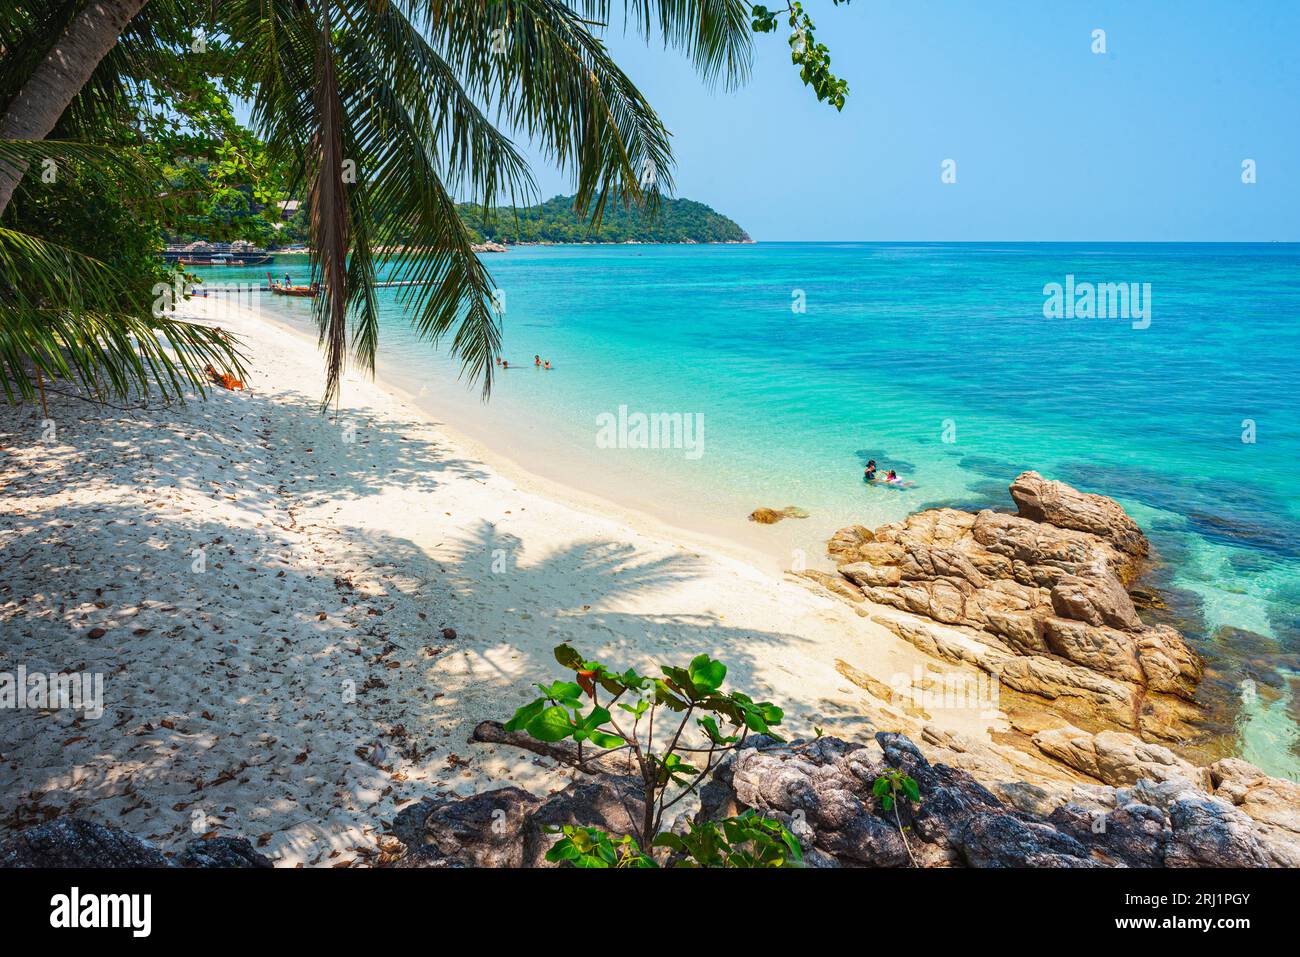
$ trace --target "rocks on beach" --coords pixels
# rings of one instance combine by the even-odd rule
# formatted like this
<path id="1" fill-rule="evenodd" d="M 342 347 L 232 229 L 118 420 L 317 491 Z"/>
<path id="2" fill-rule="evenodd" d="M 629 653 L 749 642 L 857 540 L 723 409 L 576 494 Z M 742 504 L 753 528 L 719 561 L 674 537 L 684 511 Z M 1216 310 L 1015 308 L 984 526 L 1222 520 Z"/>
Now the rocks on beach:
<path id="1" fill-rule="evenodd" d="M 760 507 L 750 513 L 749 520 L 761 524 L 774 524 L 787 518 L 807 518 L 809 513 L 805 510 L 794 506 L 788 506 L 780 510 L 767 507 Z"/>
<path id="2" fill-rule="evenodd" d="M 840 577 L 831 586 L 824 573 L 804 573 L 851 601 L 866 600 L 907 614 L 872 614 L 877 621 L 937 658 L 970 664 L 997 678 L 1006 688 L 1036 697 L 1075 719 L 1120 726 L 1144 736 L 1172 740 L 1183 736 L 1198 713 L 1192 699 L 1203 672 L 1202 662 L 1173 627 L 1144 624 L 1126 588 L 1136 579 L 1150 547 L 1140 528 L 1115 501 L 1025 472 L 1009 488 L 1019 514 L 939 508 L 927 510 L 873 531 L 859 525 L 838 530 L 827 545 Z"/>
<path id="3" fill-rule="evenodd" d="M 804 866 L 823 867 L 1300 867 L 1300 785 L 1268 777 L 1244 761 L 1227 758 L 1205 771 L 1152 748 L 1115 739 L 1085 741 L 1080 737 L 1058 736 L 1084 756 L 1084 769 L 1116 784 L 1076 787 L 1067 797 L 1032 810 L 998 795 L 965 770 L 931 760 L 905 735 L 882 731 L 863 744 L 830 737 L 781 744 L 759 735 L 724 758 L 701 789 L 699 808 L 673 825 L 679 831 L 691 820 L 718 820 L 751 809 L 787 825 L 801 844 Z M 460 798 L 425 798 L 402 809 L 391 828 L 406 850 L 392 865 L 400 868 L 551 867 L 544 855 L 559 837 L 549 829 L 566 824 L 598 828 L 617 837 L 631 833 L 643 806 L 638 781 L 615 773 L 584 776 L 547 798 L 510 785 Z M 267 867 L 272 864 L 241 837 L 192 840 L 174 861 L 122 830 L 69 817 L 27 830 L 0 849 L 0 867 Z M 922 798 L 887 812 L 871 791 L 876 778 L 895 770 L 916 780 Z"/>
<path id="4" fill-rule="evenodd" d="M 255 850 L 247 839 L 234 837 L 195 838 L 172 860 L 152 844 L 137 838 L 122 829 L 74 817 L 64 817 L 27 829 L 0 848 L 0 868 L 271 868 L 272 861 Z"/>

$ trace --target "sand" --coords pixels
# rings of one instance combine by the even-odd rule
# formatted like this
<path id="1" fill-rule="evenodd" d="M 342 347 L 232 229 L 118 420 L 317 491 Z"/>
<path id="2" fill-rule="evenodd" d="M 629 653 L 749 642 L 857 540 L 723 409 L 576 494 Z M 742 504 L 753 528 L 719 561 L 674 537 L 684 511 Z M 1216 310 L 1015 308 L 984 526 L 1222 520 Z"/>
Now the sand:
<path id="1" fill-rule="evenodd" d="M 570 774 L 533 755 L 467 742 L 475 723 L 507 717 L 534 695 L 532 683 L 562 676 L 551 650 L 563 641 L 618 668 L 680 663 L 704 651 L 729 665 L 728 685 L 785 707 L 787 733 L 827 732 L 860 739 L 888 727 L 889 710 L 835 670 L 838 660 L 886 685 L 919 669 L 950 671 L 848 606 L 791 575 L 776 575 L 712 545 L 494 467 L 384 383 L 349 374 L 337 413 L 319 414 L 323 362 L 312 341 L 251 311 L 196 298 L 185 311 L 240 336 L 250 359 L 249 389 L 167 407 L 124 411 L 51 394 L 48 421 L 39 409 L 0 407 L 0 672 L 73 672 L 103 676 L 103 715 L 95 720 L 73 709 L 0 709 L 0 839 L 60 814 L 74 814 L 125 828 L 173 853 L 198 834 L 246 836 L 281 866 L 350 866 L 376 861 L 394 813 L 412 800 L 515 784 L 543 793 L 567 784 Z M 932 724 L 987 741 L 988 715 L 948 708 Z"/>

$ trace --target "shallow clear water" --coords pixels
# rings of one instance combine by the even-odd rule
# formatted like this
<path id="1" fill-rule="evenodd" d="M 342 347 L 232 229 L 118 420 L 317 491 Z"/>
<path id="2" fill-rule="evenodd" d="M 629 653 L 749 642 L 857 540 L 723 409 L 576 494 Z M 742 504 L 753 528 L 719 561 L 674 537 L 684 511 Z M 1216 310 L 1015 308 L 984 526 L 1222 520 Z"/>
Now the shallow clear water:
<path id="1" fill-rule="evenodd" d="M 1007 508 L 1009 481 L 1025 468 L 1118 498 L 1146 529 L 1165 564 L 1157 582 L 1174 594 L 1177 622 L 1243 695 L 1237 750 L 1274 772 L 1300 776 L 1294 663 L 1300 649 L 1300 247 L 1295 245 L 1031 244 L 764 244 L 741 246 L 520 247 L 484 260 L 505 294 L 504 351 L 510 362 L 486 408 L 457 378 L 456 366 L 406 328 L 398 289 L 382 289 L 381 373 L 416 392 L 454 424 L 477 423 L 525 467 L 636 504 L 663 517 L 752 545 L 761 540 L 788 565 L 796 548 L 816 562 L 829 531 L 855 521 L 872 527 L 934 504 Z M 1045 283 L 1065 283 L 1068 273 L 1079 282 L 1150 283 L 1150 326 L 1118 318 L 1044 318 Z M 704 430 L 698 458 L 685 449 L 601 448 L 598 415 L 636 412 L 702 414 Z M 811 517 L 761 529 L 745 520 L 753 507 L 806 508 Z M 910 488 L 868 487 L 860 479 L 867 457 L 899 472 Z M 1263 651 L 1238 660 L 1231 626 L 1264 636 Z M 298 324 L 308 320 L 310 304 L 276 299 L 271 307 Z M 245 271 L 213 271 L 211 279 L 251 279 Z M 534 353 L 553 361 L 550 373 L 533 368 Z"/>

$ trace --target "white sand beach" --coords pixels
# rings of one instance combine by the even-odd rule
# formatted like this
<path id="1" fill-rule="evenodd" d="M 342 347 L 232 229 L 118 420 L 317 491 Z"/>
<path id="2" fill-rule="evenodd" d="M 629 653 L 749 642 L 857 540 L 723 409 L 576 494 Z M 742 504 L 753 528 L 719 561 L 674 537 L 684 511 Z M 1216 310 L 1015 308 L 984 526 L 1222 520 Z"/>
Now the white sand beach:
<path id="1" fill-rule="evenodd" d="M 172 852 L 197 833 L 246 835 L 281 866 L 346 866 L 374 861 L 393 813 L 412 800 L 444 793 L 466 794 L 508 782 L 545 792 L 569 779 L 543 759 L 466 741 L 478 721 L 506 718 L 532 695 L 531 683 L 560 676 L 550 651 L 562 641 L 618 667 L 684 662 L 703 651 L 728 663 L 728 685 L 785 707 L 788 733 L 811 735 L 815 726 L 853 739 L 916 726 L 835 670 L 838 661 L 885 684 L 916 669 L 951 670 L 795 575 L 775 576 L 708 542 L 685 542 L 649 518 L 604 509 L 492 466 L 384 384 L 349 374 L 338 412 L 318 413 L 323 364 L 313 341 L 247 311 L 196 298 L 185 309 L 241 337 L 249 358 L 249 389 L 164 408 L 106 411 L 77 399 L 50 394 L 48 419 L 39 408 L 0 406 L 0 634 L 0 671 L 102 673 L 105 711 L 97 721 L 68 710 L 0 710 L 0 827 L 7 833 L 68 813 L 119 826 Z M 945 709 L 930 724 L 987 741 L 990 721 L 975 710 Z"/>

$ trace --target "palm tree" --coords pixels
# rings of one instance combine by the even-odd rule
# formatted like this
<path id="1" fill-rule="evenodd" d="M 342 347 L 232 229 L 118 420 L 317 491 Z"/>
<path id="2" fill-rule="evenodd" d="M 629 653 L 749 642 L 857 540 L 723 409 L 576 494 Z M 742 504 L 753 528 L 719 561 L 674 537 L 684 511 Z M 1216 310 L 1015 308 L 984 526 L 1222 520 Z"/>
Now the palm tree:
<path id="1" fill-rule="evenodd" d="M 578 210 L 598 221 L 608 201 L 653 205 L 671 186 L 669 135 L 651 107 L 592 31 L 610 19 L 611 0 L 413 0 L 220 0 L 67 0 L 52 12 L 17 16 L 26 32 L 46 30 L 45 56 L 34 64 L 0 119 L 0 139 L 41 139 L 57 128 L 61 116 L 133 77 L 159 52 L 160 23 L 200 25 L 212 10 L 207 33 L 220 40 L 230 81 L 251 93 L 253 127 L 309 199 L 313 270 L 323 285 L 314 309 L 327 364 L 323 405 L 335 400 L 349 353 L 361 368 L 373 372 L 379 320 L 373 285 L 378 257 L 393 249 L 390 278 L 405 280 L 404 303 L 415 329 L 432 341 L 448 339 L 467 376 L 488 394 L 500 341 L 489 276 L 471 248 L 471 237 L 457 213 L 457 199 L 491 208 L 501 196 L 515 203 L 535 194 L 531 174 L 509 136 L 524 135 L 540 145 L 549 160 L 576 176 Z M 707 83 L 743 81 L 750 63 L 751 5 L 743 0 L 624 0 L 624 16 L 641 35 L 684 51 Z M 14 188 L 6 182 L 22 172 L 22 156 L 0 156 L 0 213 Z M 12 22 L 3 45 L 14 50 Z"/>
<path id="2" fill-rule="evenodd" d="M 165 400 L 182 397 L 188 388 L 205 389 L 208 365 L 243 376 L 239 349 L 218 330 L 175 319 L 93 256 L 42 235 L 39 227 L 17 228 L 12 214 L 0 226 L 0 385 L 9 401 L 40 399 L 44 410 L 47 381 L 74 380 L 84 394 L 99 400 L 155 391 Z M 129 3 L 86 3 L 6 5 L 0 11 L 0 101 L 8 105 L 0 118 L 0 214 L 8 207 L 26 170 L 47 163 L 86 166 L 110 175 L 118 193 L 145 207 L 156 200 L 149 174 L 128 152 L 90 144 L 132 117 L 131 86 L 145 81 L 154 57 L 175 55 L 167 47 L 181 25 L 179 4 L 157 1 L 151 19 L 132 22 L 123 43 L 115 47 L 118 36 L 144 0 Z"/>

